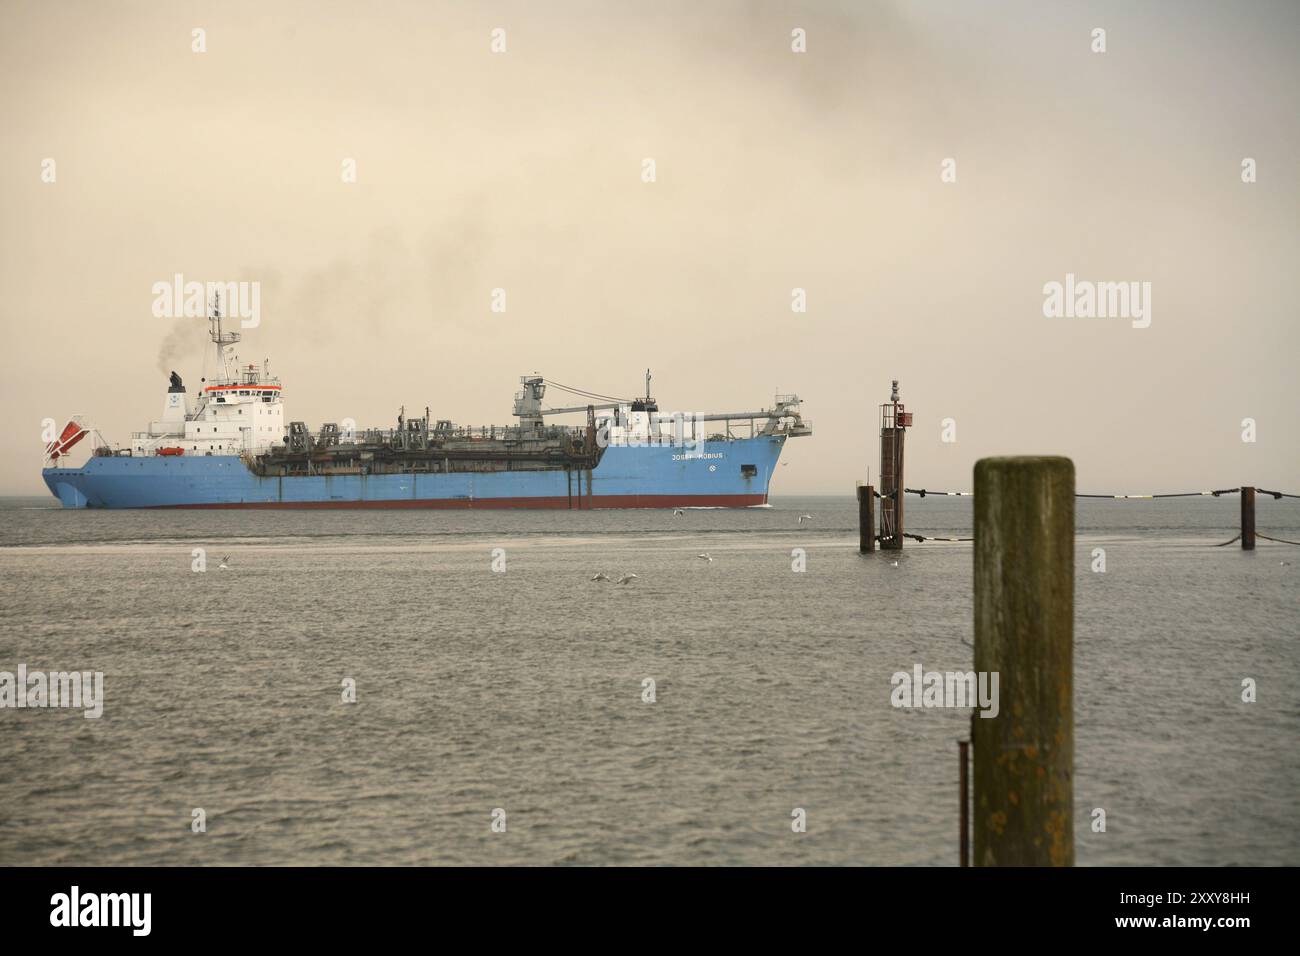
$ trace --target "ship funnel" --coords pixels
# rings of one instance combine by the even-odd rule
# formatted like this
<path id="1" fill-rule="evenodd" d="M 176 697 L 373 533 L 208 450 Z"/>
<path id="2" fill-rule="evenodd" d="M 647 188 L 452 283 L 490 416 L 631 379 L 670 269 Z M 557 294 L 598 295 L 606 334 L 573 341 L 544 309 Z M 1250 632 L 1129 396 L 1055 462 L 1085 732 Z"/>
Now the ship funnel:
<path id="1" fill-rule="evenodd" d="M 183 425 L 190 413 L 189 401 L 181 377 L 173 370 L 170 375 L 170 383 L 164 399 L 164 408 L 160 421 L 170 423 L 179 423 Z"/>

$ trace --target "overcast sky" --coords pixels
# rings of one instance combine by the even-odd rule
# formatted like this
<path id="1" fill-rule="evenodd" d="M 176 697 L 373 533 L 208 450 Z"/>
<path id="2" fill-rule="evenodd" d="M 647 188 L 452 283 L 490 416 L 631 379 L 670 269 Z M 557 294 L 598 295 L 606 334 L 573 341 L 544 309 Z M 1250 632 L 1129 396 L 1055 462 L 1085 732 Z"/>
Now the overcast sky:
<path id="1" fill-rule="evenodd" d="M 402 403 L 466 425 L 508 423 L 519 375 L 533 372 L 610 395 L 638 392 L 648 366 L 663 410 L 722 411 L 769 405 L 776 390 L 801 394 L 815 435 L 790 442 L 772 493 L 849 493 L 876 454 L 877 409 L 896 377 L 916 421 L 908 443 L 908 484 L 966 490 L 977 458 L 1012 453 L 1062 453 L 1075 459 L 1080 491 L 1144 493 L 1254 484 L 1300 491 L 1300 334 L 1297 330 L 1300 6 L 1294 3 L 553 2 L 489 3 L 29 3 L 0 5 L 0 322 L 4 323 L 0 494 L 43 494 L 41 420 L 84 413 L 115 443 L 159 415 L 170 368 L 197 386 L 206 324 L 154 317 L 152 285 L 172 278 L 261 283 L 261 327 L 245 332 L 241 360 L 268 359 L 285 384 L 286 419 L 390 425 Z M 1077 280 L 1150 283 L 1150 321 L 1044 317 L 1044 284 Z M 506 289 L 506 312 L 491 312 L 493 288 Z M 807 312 L 791 311 L 793 289 L 806 289 Z M 1257 442 L 1242 442 L 1244 418 L 1256 420 Z M 806 30 L 806 53 L 791 51 L 794 29 Z M 192 52 L 194 28 L 205 30 L 206 53 Z M 496 27 L 505 29 L 506 52 L 491 52 Z M 1244 159 L 1254 159 L 1257 182 L 1242 182 Z M 343 182 L 344 160 L 356 160 L 356 183 Z M 945 159 L 955 159 L 956 182 L 942 181 Z M 955 420 L 955 443 L 941 441 L 946 418 Z"/>

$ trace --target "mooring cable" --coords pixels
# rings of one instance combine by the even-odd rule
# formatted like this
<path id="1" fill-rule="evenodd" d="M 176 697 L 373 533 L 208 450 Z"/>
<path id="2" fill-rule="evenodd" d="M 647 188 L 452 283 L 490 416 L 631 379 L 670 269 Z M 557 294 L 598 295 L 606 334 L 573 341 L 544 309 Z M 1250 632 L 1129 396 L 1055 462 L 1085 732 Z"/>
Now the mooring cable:
<path id="1" fill-rule="evenodd" d="M 1076 493 L 1075 498 L 1118 500 L 1148 500 L 1190 497 L 1218 497 L 1242 492 L 1242 487 L 1192 492 L 1166 493 L 1143 495 L 1127 495 Z M 974 496 L 974 492 L 936 491 L 926 489 L 902 488 L 903 493 L 924 497 L 930 496 L 963 497 Z M 975 538 L 965 537 L 928 536 L 903 532 L 902 538 L 911 538 L 917 541 L 973 542 Z M 1300 495 L 1258 488 L 1254 488 L 1257 494 L 1270 496 L 1275 499 L 1288 498 L 1300 498 Z M 1300 541 L 1276 538 L 1255 531 L 1255 537 L 1272 542 L 1300 546 Z M 895 540 L 895 535 L 876 535 L 875 540 L 882 543 Z M 1223 547 L 1242 539 L 1240 534 L 1212 547 Z M 874 493 L 876 498 L 897 497 L 898 489 L 888 495 L 883 496 L 878 492 Z"/>
<path id="2" fill-rule="evenodd" d="M 1140 494 L 1107 494 L 1075 493 L 1076 498 L 1119 500 L 1146 500 L 1188 497 L 1221 496 L 1227 494 L 1240 493 L 1241 487 L 1233 488 L 1176 493 Z M 932 496 L 973 496 L 975 492 L 933 491 L 935 490 L 904 488 L 905 493 L 921 497 Z M 1260 489 L 1256 489 L 1258 493 L 1271 495 L 1275 498 L 1300 496 Z"/>
<path id="3" fill-rule="evenodd" d="M 1293 545 L 1300 546 L 1300 542 L 1292 541 L 1285 539 L 1273 538 L 1269 536 L 1256 532 L 1255 537 L 1278 543 L 1283 543 Z"/>
<path id="4" fill-rule="evenodd" d="M 914 539 L 919 542 L 933 541 L 948 542 L 975 542 L 975 537 L 926 536 L 912 533 L 904 533 L 902 537 Z M 1274 542 L 1300 546 L 1300 542 L 1274 538 L 1257 532 L 1255 537 Z M 1240 540 L 1240 533 L 1227 541 L 1212 546 L 1214 547 L 1223 547 Z M 876 540 L 881 543 L 892 540 L 894 536 L 883 536 L 877 535 Z"/>
<path id="5" fill-rule="evenodd" d="M 1157 499 L 1204 496 L 1211 496 L 1218 497 L 1225 494 L 1239 493 L 1240 488 L 1225 489 L 1180 493 L 1165 493 L 1146 495 L 1120 495 L 1088 494 L 1076 493 L 1075 498 L 1124 499 Z"/>

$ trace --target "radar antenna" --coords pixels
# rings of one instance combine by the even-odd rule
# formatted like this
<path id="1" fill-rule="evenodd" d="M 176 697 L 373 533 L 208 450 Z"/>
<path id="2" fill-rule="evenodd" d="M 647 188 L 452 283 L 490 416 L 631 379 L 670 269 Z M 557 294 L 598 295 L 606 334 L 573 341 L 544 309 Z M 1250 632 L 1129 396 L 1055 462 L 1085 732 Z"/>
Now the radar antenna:
<path id="1" fill-rule="evenodd" d="M 220 378 L 224 380 L 229 378 L 225 353 L 227 348 L 231 347 L 241 339 L 241 334 L 237 332 L 225 332 L 222 328 L 222 321 L 220 295 L 219 290 L 214 293 L 213 311 L 210 320 L 210 337 L 214 344 L 217 362 L 217 370 Z"/>

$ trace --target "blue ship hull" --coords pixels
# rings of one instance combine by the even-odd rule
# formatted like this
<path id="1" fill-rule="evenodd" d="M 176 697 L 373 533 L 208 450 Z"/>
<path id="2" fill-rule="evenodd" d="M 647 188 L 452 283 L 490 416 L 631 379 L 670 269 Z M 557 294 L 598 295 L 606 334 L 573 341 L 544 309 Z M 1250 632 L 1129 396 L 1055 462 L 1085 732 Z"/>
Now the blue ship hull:
<path id="1" fill-rule="evenodd" d="M 534 508 L 737 507 L 767 504 L 769 484 L 787 436 L 775 435 L 706 443 L 701 451 L 685 457 L 680 446 L 607 447 L 596 468 L 588 470 L 523 471 L 287 477 L 258 477 L 236 456 L 220 455 L 124 457 L 92 457 L 81 468 L 47 467 L 42 474 L 52 493 L 68 508 Z"/>

